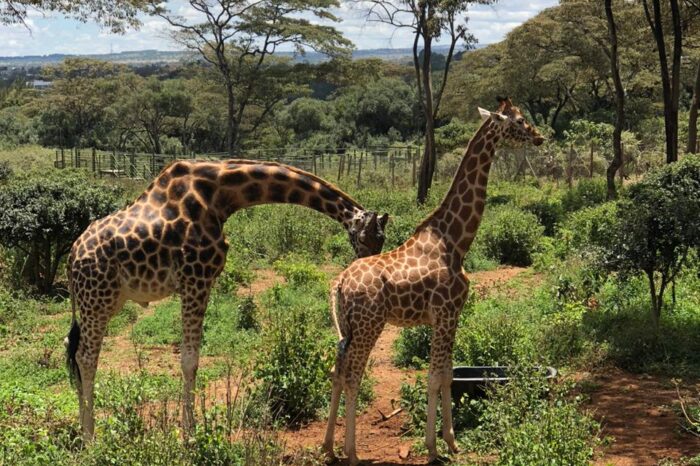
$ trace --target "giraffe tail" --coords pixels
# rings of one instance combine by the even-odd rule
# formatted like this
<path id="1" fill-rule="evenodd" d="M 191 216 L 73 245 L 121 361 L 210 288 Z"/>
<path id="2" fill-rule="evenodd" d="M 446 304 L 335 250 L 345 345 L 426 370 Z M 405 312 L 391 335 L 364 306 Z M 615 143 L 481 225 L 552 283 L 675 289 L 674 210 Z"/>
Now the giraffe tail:
<path id="1" fill-rule="evenodd" d="M 66 364 L 68 371 L 70 380 L 72 384 L 79 384 L 81 381 L 80 369 L 77 363 L 76 357 L 81 335 L 80 327 L 77 320 L 76 311 L 76 307 L 74 290 L 72 284 L 70 269 L 70 264 L 69 266 L 69 288 L 72 310 L 72 315 L 71 326 L 68 334 L 64 341 L 66 349 Z"/>
<path id="2" fill-rule="evenodd" d="M 340 292 L 342 281 L 339 280 L 333 283 L 331 287 L 330 296 L 330 307 L 332 315 L 334 325 L 338 334 L 339 339 L 342 341 L 343 337 L 342 331 L 341 331 L 338 318 L 338 303 L 341 297 Z"/>

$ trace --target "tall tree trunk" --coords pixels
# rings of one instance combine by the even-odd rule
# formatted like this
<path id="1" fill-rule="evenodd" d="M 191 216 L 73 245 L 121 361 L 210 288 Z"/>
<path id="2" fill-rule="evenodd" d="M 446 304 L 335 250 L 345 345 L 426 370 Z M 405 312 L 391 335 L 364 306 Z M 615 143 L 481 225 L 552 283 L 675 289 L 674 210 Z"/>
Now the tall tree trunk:
<path id="1" fill-rule="evenodd" d="M 623 161 L 623 157 L 621 135 L 625 120 L 624 105 L 624 89 L 621 80 L 618 59 L 618 43 L 616 26 L 612 9 L 612 0 L 605 0 L 605 9 L 607 20 L 610 45 L 609 56 L 611 68 L 611 72 L 614 84 L 615 92 L 616 116 L 613 134 L 613 142 L 614 156 L 609 165 L 607 171 L 607 200 L 615 199 L 617 195 L 615 183 L 615 175 L 622 165 Z"/>
<path id="2" fill-rule="evenodd" d="M 698 109 L 700 102 L 700 63 L 698 63 L 693 91 L 693 97 L 690 108 L 689 118 L 687 153 L 697 153 L 697 129 Z"/>
<path id="3" fill-rule="evenodd" d="M 228 81 L 226 82 L 227 102 L 227 122 L 226 145 L 226 152 L 231 156 L 235 156 L 235 145 L 237 137 L 235 120 L 236 116 L 235 101 L 235 95 L 232 82 Z"/>
<path id="4" fill-rule="evenodd" d="M 421 74 L 424 103 L 424 111 L 426 120 L 425 133 L 425 145 L 419 173 L 417 200 L 419 204 L 423 204 L 427 199 L 428 192 L 431 187 L 436 163 L 435 139 L 435 124 L 433 102 L 432 80 L 431 73 L 431 63 L 432 53 L 431 46 L 432 38 L 428 33 L 424 33 L 424 44 L 422 70 Z"/>
<path id="5" fill-rule="evenodd" d="M 674 42 L 671 83 L 671 120 L 672 126 L 673 148 L 672 157 L 667 156 L 667 162 L 670 163 L 678 160 L 678 149 L 679 145 L 678 128 L 678 119 L 681 81 L 682 37 L 681 16 L 679 4 L 678 0 L 670 0 L 673 26 Z"/>
<path id="6" fill-rule="evenodd" d="M 682 33 L 680 21 L 680 13 L 678 0 L 670 0 L 674 40 L 674 46 L 672 58 L 672 66 L 669 72 L 668 57 L 666 49 L 660 0 L 653 0 L 653 12 L 649 12 L 647 1 L 645 0 L 644 4 L 646 17 L 657 45 L 662 82 L 666 143 L 666 160 L 668 164 L 678 160 L 678 112 L 680 89 L 680 65 L 682 49 Z"/>

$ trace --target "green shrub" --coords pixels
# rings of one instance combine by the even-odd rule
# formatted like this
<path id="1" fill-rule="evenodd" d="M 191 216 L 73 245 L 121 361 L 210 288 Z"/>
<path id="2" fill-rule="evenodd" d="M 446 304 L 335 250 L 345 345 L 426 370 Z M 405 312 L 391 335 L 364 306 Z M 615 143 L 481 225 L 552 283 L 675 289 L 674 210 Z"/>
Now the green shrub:
<path id="1" fill-rule="evenodd" d="M 429 326 L 418 326 L 414 327 L 403 328 L 400 333 L 399 338 L 395 341 L 393 350 L 394 350 L 393 360 L 396 365 L 403 368 L 410 367 L 420 369 L 429 361 L 430 345 L 432 334 L 432 328 Z"/>
<path id="2" fill-rule="evenodd" d="M 287 258 L 283 260 L 281 259 L 274 263 L 275 270 L 283 276 L 289 284 L 295 287 L 299 287 L 323 283 L 327 283 L 327 276 L 313 264 L 307 261 L 301 260 L 294 258 Z"/>
<path id="3" fill-rule="evenodd" d="M 18 282 L 26 282 L 45 294 L 51 290 L 60 262 L 69 251 L 72 244 L 91 222 L 116 210 L 120 203 L 121 190 L 115 186 L 97 185 L 82 174 L 63 171 L 59 175 L 52 172 L 38 174 L 27 177 L 19 177 L 0 187 L 0 203 L 3 207 L 0 211 L 0 245 L 16 250 L 17 257 L 21 257 L 25 264 L 16 278 Z"/>
<path id="4" fill-rule="evenodd" d="M 544 229 L 538 222 L 536 217 L 532 214 L 511 206 L 500 206 L 489 209 L 485 216 L 479 232 L 478 240 L 486 250 L 488 255 L 501 263 L 522 266 L 529 266 L 532 262 L 532 255 L 536 252 L 539 241 Z"/>
<path id="5" fill-rule="evenodd" d="M 136 323 L 132 329 L 131 339 L 139 344 L 146 344 L 150 345 L 157 344 L 180 344 L 182 336 L 181 315 L 181 307 L 179 299 L 170 299 L 156 306 L 153 314 L 149 316 L 145 316 Z"/>
<path id="6" fill-rule="evenodd" d="M 565 212 L 572 212 L 587 207 L 591 207 L 605 202 L 607 198 L 607 189 L 606 180 L 602 178 L 596 178 L 594 179 L 582 179 L 571 189 L 566 191 L 562 197 L 561 203 Z"/>
<path id="7" fill-rule="evenodd" d="M 667 288 L 675 283 L 676 278 L 687 262 L 690 253 L 700 246 L 700 156 L 687 156 L 677 163 L 669 164 L 649 174 L 641 181 L 631 186 L 618 206 L 619 222 L 614 230 L 614 235 L 606 254 L 606 264 L 611 271 L 620 272 L 623 276 L 643 273 L 648 280 L 651 298 L 651 314 L 654 325 L 658 325 L 664 303 L 664 295 Z"/>
<path id="8" fill-rule="evenodd" d="M 544 228 L 544 234 L 548 236 L 554 236 L 557 226 L 564 219 L 564 210 L 561 203 L 558 199 L 553 199 L 547 198 L 537 200 L 524 205 L 523 209 L 527 212 L 534 214 L 537 218 L 539 222 Z"/>
<path id="9" fill-rule="evenodd" d="M 599 250 L 607 246 L 617 226 L 618 209 L 616 203 L 609 202 L 596 206 L 582 209 L 571 214 L 560 228 L 557 237 L 559 256 L 563 257 L 572 252 Z"/>
<path id="10" fill-rule="evenodd" d="M 492 385 L 487 390 L 488 398 L 473 403 L 474 409 L 478 414 L 478 427 L 465 433 L 462 439 L 464 444 L 483 453 L 495 453 L 498 459 L 496 464 L 501 465 L 535 466 L 544 464 L 573 465 L 589 464 L 599 441 L 600 426 L 587 414 L 580 412 L 577 400 L 569 397 L 567 387 L 548 384 L 542 375 L 534 375 L 528 365 L 512 369 L 510 382 L 502 386 Z"/>
<path id="11" fill-rule="evenodd" d="M 253 274 L 248 266 L 243 264 L 241 259 L 236 255 L 229 253 L 223 270 L 217 279 L 215 288 L 218 292 L 228 294 L 235 294 L 240 285 L 249 285 L 253 278 Z"/>
<path id="12" fill-rule="evenodd" d="M 210 300 L 203 326 L 202 352 L 207 355 L 226 355 L 238 362 L 244 362 L 250 359 L 251 353 L 258 340 L 257 332 L 260 327 L 257 307 L 252 297 L 239 298 L 221 294 L 213 294 Z"/>
<path id="13" fill-rule="evenodd" d="M 326 406 L 330 385 L 329 371 L 335 360 L 335 339 L 326 326 L 327 319 L 319 313 L 328 311 L 326 306 L 311 307 L 297 297 L 294 290 L 287 287 L 274 286 L 268 294 L 266 305 L 270 310 L 269 324 L 265 329 L 262 345 L 265 349 L 255 362 L 254 377 L 260 382 L 256 390 L 256 398 L 266 402 L 274 416 L 290 424 L 298 424 L 315 418 L 319 410 Z"/>

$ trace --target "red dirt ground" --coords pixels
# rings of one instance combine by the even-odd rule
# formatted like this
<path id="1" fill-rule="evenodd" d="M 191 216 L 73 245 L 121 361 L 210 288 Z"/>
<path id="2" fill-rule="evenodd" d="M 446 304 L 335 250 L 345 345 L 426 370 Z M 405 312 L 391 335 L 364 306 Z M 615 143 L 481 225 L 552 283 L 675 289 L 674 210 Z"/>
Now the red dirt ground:
<path id="1" fill-rule="evenodd" d="M 677 394 L 674 386 L 669 378 L 650 376 L 642 374 L 633 374 L 613 368 L 593 377 L 597 388 L 593 391 L 589 405 L 595 416 L 603 424 L 603 436 L 614 436 L 614 443 L 605 450 L 604 456 L 594 464 L 601 466 L 633 466 L 657 465 L 663 460 L 693 457 L 700 453 L 700 438 L 682 432 L 678 423 L 678 418 L 673 411 L 673 406 L 677 404 Z M 694 394 L 700 386 L 697 382 L 693 384 L 684 384 L 684 388 L 691 388 Z"/>

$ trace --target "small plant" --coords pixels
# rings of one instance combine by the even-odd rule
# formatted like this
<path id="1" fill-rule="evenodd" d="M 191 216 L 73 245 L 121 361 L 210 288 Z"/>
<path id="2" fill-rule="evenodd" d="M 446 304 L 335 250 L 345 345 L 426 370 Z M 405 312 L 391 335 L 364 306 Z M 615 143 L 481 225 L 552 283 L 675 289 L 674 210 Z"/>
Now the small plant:
<path id="1" fill-rule="evenodd" d="M 275 270 L 285 278 L 289 284 L 295 287 L 300 287 L 312 284 L 324 283 L 328 280 L 323 272 L 318 269 L 315 265 L 303 260 L 288 259 L 283 260 L 279 260 L 274 264 Z"/>
<path id="2" fill-rule="evenodd" d="M 541 373 L 533 373 L 531 364 L 511 369 L 511 380 L 505 385 L 491 385 L 487 387 L 487 397 L 477 402 L 478 426 L 463 435 L 464 444 L 474 447 L 482 453 L 496 453 L 498 465 L 528 465 L 556 464 L 577 465 L 589 463 L 599 442 L 599 425 L 590 417 L 579 410 L 579 401 L 568 396 L 568 388 L 563 385 L 549 385 Z"/>
<path id="3" fill-rule="evenodd" d="M 491 208 L 484 217 L 484 221 L 479 233 L 478 240 L 482 244 L 488 255 L 503 264 L 508 264 L 520 266 L 529 266 L 532 262 L 532 256 L 537 250 L 539 238 L 542 236 L 544 229 L 538 222 L 537 218 L 532 214 L 508 205 Z"/>
<path id="4" fill-rule="evenodd" d="M 394 363 L 400 367 L 409 367 L 419 369 L 425 366 L 429 360 L 432 332 L 431 326 L 418 326 L 414 327 L 403 328 L 400 333 L 399 338 L 395 341 L 394 348 Z"/>
<path id="5" fill-rule="evenodd" d="M 588 207 L 592 207 L 605 202 L 607 197 L 607 189 L 605 179 L 601 178 L 594 179 L 582 179 L 575 185 L 573 189 L 567 190 L 562 197 L 561 203 L 565 212 L 573 212 Z"/>
<path id="6" fill-rule="evenodd" d="M 267 350 L 256 359 L 254 370 L 254 377 L 260 381 L 255 393 L 257 399 L 263 400 L 268 404 L 271 414 L 289 424 L 298 424 L 315 418 L 319 410 L 326 406 L 330 385 L 329 371 L 333 365 L 335 357 L 335 340 L 327 328 L 321 326 L 322 317 L 318 315 L 316 309 L 304 306 L 303 302 L 287 301 L 283 286 L 271 289 L 270 323 L 265 329 L 262 346 Z"/>

